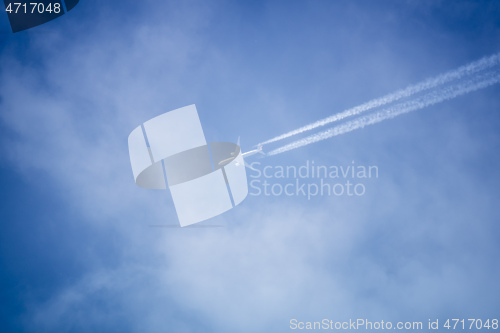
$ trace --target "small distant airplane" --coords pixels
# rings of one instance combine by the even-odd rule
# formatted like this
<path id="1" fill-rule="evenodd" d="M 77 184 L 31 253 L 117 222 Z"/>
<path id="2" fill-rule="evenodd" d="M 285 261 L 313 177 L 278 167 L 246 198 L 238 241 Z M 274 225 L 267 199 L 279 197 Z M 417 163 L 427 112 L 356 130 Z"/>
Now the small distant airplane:
<path id="1" fill-rule="evenodd" d="M 257 148 L 257 149 L 246 152 L 242 154 L 243 158 L 246 158 L 255 154 L 259 153 L 263 155 L 267 155 L 263 152 L 262 145 L 259 145 Z"/>
<path id="2" fill-rule="evenodd" d="M 241 154 L 244 159 L 256 154 L 259 153 L 265 156 L 266 154 L 263 152 L 262 145 L 260 145 L 255 149 Z M 231 153 L 231 157 L 227 159 L 223 160 L 218 163 L 221 167 L 222 166 L 227 164 L 236 158 L 238 151 L 236 151 Z M 237 144 L 239 148 L 240 146 L 240 138 L 238 136 Z M 245 163 L 246 167 L 250 167 L 249 165 Z"/>

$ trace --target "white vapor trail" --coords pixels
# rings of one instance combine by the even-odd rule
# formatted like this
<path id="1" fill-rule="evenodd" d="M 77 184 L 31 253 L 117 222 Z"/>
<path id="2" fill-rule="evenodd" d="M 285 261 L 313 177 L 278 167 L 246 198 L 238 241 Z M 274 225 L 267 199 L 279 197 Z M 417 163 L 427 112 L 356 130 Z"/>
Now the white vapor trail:
<path id="1" fill-rule="evenodd" d="M 453 81 L 461 79 L 479 72 L 493 67 L 500 64 L 500 53 L 487 57 L 481 59 L 430 79 L 424 81 L 387 95 L 380 98 L 375 99 L 363 104 L 336 114 L 286 133 L 260 143 L 257 145 L 263 145 L 281 140 L 328 124 L 345 118 L 365 112 L 370 110 L 399 100 L 427 90 L 435 88 Z"/>
<path id="2" fill-rule="evenodd" d="M 421 96 L 386 108 L 368 115 L 359 117 L 355 119 L 321 132 L 296 141 L 273 150 L 267 153 L 267 155 L 275 155 L 339 135 L 392 118 L 402 114 L 421 109 L 434 104 L 457 97 L 461 95 L 487 87 L 500 82 L 500 71 L 493 70 L 473 75 L 469 78 L 461 80 L 456 83 L 436 88 Z"/>

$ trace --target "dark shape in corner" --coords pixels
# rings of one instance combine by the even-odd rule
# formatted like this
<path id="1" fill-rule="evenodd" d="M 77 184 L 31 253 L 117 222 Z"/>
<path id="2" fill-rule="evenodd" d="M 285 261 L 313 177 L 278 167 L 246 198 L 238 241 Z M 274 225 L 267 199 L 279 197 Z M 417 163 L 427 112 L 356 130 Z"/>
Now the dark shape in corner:
<path id="1" fill-rule="evenodd" d="M 66 10 L 68 11 L 72 9 L 78 4 L 79 0 L 28 0 L 4 0 L 6 10 L 12 30 L 14 33 L 35 27 L 50 21 L 65 14 L 64 5 L 66 6 Z"/>
<path id="2" fill-rule="evenodd" d="M 65 3 L 67 11 L 70 11 L 72 9 L 78 4 L 79 0 L 63 0 Z"/>

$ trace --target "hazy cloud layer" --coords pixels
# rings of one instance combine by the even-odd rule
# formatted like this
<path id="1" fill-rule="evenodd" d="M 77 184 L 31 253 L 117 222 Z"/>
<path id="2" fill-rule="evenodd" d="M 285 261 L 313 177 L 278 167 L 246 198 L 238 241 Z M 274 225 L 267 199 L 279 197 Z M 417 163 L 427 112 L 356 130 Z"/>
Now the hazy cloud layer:
<path id="1" fill-rule="evenodd" d="M 290 318 L 306 321 L 356 319 L 427 322 L 427 318 L 489 318 L 498 308 L 498 212 L 496 205 L 498 178 L 498 86 L 426 110 L 328 140 L 279 158 L 269 158 L 262 163 L 299 165 L 308 159 L 325 165 L 376 164 L 381 176 L 367 182 L 367 194 L 361 197 L 248 197 L 241 206 L 204 224 L 225 226 L 221 228 L 184 229 L 149 227 L 161 224 L 179 224 L 168 192 L 141 190 L 134 183 L 128 157 L 127 136 L 137 125 L 164 112 L 196 102 L 208 141 L 234 140 L 241 134 L 244 151 L 252 144 L 368 100 L 481 57 L 497 37 L 485 37 L 490 30 L 475 30 L 468 25 L 466 11 L 488 15 L 468 2 L 457 5 L 446 18 L 464 25 L 460 31 L 443 25 L 440 6 L 410 4 L 371 9 L 360 4 L 300 3 L 189 3 L 185 5 L 144 3 L 152 10 L 135 10 L 130 2 L 116 12 L 107 7 L 96 17 L 90 9 L 90 0 L 50 26 L 47 34 L 28 33 L 8 40 L 1 57 L 1 95 L 2 149 L 7 166 L 30 184 L 50 184 L 45 195 L 58 202 L 60 215 L 48 211 L 56 226 L 67 222 L 85 225 L 90 232 L 81 236 L 88 245 L 68 259 L 85 263 L 85 272 L 62 277 L 46 290 L 20 294 L 25 310 L 17 314 L 25 330 L 36 332 L 72 331 L 163 332 L 235 332 L 288 331 Z M 109 237 L 104 246 L 93 248 L 94 238 Z M 64 265 L 45 268 L 66 274 Z M 48 251 L 69 251 L 71 244 L 66 248 L 48 247 Z M 469 41 L 469 33 L 480 37 Z"/>

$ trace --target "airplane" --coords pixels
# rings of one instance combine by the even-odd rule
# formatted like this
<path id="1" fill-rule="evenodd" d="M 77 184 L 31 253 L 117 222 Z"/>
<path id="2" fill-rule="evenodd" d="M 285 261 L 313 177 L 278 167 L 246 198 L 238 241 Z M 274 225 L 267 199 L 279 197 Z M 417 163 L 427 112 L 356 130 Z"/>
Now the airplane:
<path id="1" fill-rule="evenodd" d="M 248 158 L 248 157 L 259 153 L 259 154 L 266 155 L 263 151 L 262 146 L 263 145 L 259 145 L 256 149 L 243 153 L 242 154 L 243 159 Z M 231 157 L 227 159 L 223 160 L 218 163 L 220 167 L 221 166 L 228 164 L 230 162 L 235 159 L 238 151 L 236 151 L 231 153 Z M 240 138 L 238 136 L 237 144 L 239 148 L 240 146 Z M 250 168 L 250 167 L 246 162 L 245 165 L 246 166 Z"/>
<path id="2" fill-rule="evenodd" d="M 259 145 L 257 148 L 257 149 L 246 152 L 242 154 L 243 158 L 246 158 L 255 154 L 259 153 L 265 156 L 266 154 L 263 152 L 262 145 Z M 238 144 L 239 146 L 239 143 Z"/>

